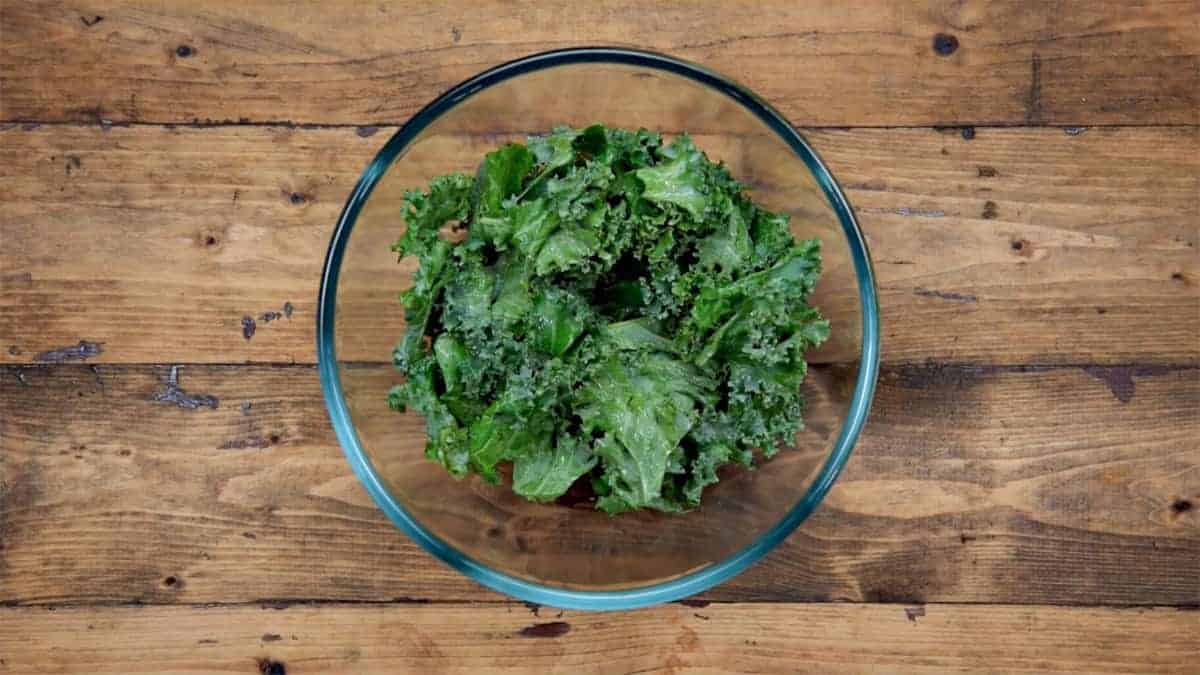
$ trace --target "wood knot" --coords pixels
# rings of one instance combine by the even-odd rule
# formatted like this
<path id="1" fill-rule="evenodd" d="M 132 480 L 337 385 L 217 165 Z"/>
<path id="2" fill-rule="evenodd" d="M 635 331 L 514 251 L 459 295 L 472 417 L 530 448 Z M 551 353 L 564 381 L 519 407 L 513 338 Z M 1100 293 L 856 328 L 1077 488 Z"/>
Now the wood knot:
<path id="1" fill-rule="evenodd" d="M 955 52 L 959 46 L 959 41 L 954 35 L 943 33 L 939 33 L 933 36 L 932 46 L 934 51 L 939 55 L 944 57 L 949 56 Z"/>

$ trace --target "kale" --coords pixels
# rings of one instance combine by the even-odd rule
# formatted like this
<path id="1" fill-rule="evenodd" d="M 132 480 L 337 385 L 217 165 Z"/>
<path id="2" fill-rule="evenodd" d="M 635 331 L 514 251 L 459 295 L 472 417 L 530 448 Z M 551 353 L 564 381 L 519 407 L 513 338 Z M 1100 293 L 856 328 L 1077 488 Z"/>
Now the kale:
<path id="1" fill-rule="evenodd" d="M 579 481 L 595 490 L 597 507 L 612 514 L 646 507 L 674 513 L 694 508 L 727 463 L 753 467 L 757 453 L 770 458 L 802 428 L 800 386 L 806 372 L 805 352 L 827 339 L 830 326 L 807 301 L 820 273 L 820 241 L 793 239 L 786 214 L 768 212 L 753 203 L 723 165 L 712 162 L 683 134 L 666 144 L 657 133 L 595 127 L 563 129 L 488 153 L 473 177 L 457 173 L 435 178 L 425 191 L 409 191 L 404 200 L 405 231 L 392 250 L 420 261 L 411 287 L 400 294 L 408 327 L 392 358 L 405 380 L 388 394 L 393 409 L 417 411 L 427 422 L 426 454 L 458 478 L 473 473 L 494 484 L 502 481 L 509 465 L 513 491 L 533 501 L 553 501 Z"/>

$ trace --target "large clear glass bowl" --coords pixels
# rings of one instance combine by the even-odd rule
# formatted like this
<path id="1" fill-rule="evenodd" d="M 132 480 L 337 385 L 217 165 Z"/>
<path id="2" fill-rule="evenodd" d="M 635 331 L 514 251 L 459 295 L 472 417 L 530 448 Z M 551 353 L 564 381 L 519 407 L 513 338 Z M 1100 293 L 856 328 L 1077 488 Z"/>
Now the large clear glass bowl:
<path id="1" fill-rule="evenodd" d="M 623 609 L 673 600 L 706 590 L 746 568 L 788 536 L 817 506 L 846 462 L 866 418 L 877 375 L 879 323 L 872 267 L 864 239 L 841 189 L 804 139 L 770 105 L 730 80 L 701 67 L 666 56 L 632 50 L 589 48 L 538 54 L 494 68 L 460 84 L 421 110 L 388 141 L 352 191 L 333 233 L 320 290 L 317 341 L 321 382 L 334 427 L 352 468 L 379 506 L 399 527 L 433 555 L 489 587 L 524 600 L 566 608 Z M 712 159 L 723 161 L 763 207 L 789 213 L 795 235 L 823 240 L 824 272 L 812 299 L 832 324 L 831 340 L 809 356 L 804 429 L 792 445 L 755 470 L 729 470 L 704 495 L 702 507 L 686 514 L 634 513 L 611 517 L 584 504 L 536 504 L 474 478 L 456 480 L 423 456 L 424 422 L 414 414 L 389 411 L 385 392 L 402 378 L 390 365 L 390 352 L 405 328 L 397 294 L 409 285 L 415 262 L 398 262 L 388 246 L 402 233 L 401 200 L 405 190 L 424 187 L 431 177 L 453 171 L 473 173 L 484 153 L 505 142 L 566 125 L 580 127 L 599 122 L 615 127 L 652 129 L 669 135 L 686 130 Z"/>

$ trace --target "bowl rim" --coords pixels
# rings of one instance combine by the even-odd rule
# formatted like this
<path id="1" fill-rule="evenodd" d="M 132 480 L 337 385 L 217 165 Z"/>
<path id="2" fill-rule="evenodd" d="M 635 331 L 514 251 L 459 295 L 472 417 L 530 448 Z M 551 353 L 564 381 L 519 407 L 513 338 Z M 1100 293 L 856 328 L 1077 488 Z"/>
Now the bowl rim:
<path id="1" fill-rule="evenodd" d="M 768 103 L 736 82 L 702 66 L 664 54 L 635 49 L 608 47 L 579 47 L 537 53 L 496 66 L 458 84 L 425 106 L 396 131 L 365 169 L 341 211 L 327 251 L 317 300 L 316 343 L 321 388 L 335 433 L 353 471 L 378 506 L 392 522 L 430 554 L 483 585 L 517 599 L 566 609 L 609 610 L 631 609 L 672 601 L 702 592 L 745 570 L 790 535 L 822 500 L 845 465 L 868 416 L 879 369 L 879 312 L 874 274 L 866 240 L 843 193 L 828 169 L 801 135 Z M 390 494 L 371 462 L 352 423 L 338 373 L 334 335 L 337 284 L 343 252 L 361 208 L 394 159 L 430 124 L 457 104 L 488 87 L 522 75 L 554 67 L 589 63 L 632 65 L 681 75 L 736 100 L 779 136 L 805 162 L 837 214 L 851 250 L 860 294 L 862 318 L 862 349 L 855 388 L 847 415 L 835 444 L 810 487 L 782 519 L 741 550 L 720 561 L 670 580 L 628 589 L 584 590 L 546 585 L 497 571 L 465 554 L 429 531 Z"/>

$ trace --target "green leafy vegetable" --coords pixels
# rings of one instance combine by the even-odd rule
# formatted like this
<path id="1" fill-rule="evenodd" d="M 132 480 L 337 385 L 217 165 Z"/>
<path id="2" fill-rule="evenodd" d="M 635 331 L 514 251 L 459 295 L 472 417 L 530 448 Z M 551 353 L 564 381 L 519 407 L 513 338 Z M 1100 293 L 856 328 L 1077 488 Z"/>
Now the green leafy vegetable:
<path id="1" fill-rule="evenodd" d="M 646 507 L 674 513 L 696 507 L 725 464 L 753 465 L 756 450 L 769 458 L 802 427 L 800 386 L 806 371 L 805 352 L 828 338 L 829 325 L 807 301 L 820 273 L 820 241 L 793 239 L 786 215 L 768 212 L 754 204 L 724 167 L 711 161 L 683 134 L 666 145 L 658 134 L 593 126 L 582 130 L 563 129 L 488 153 L 473 178 L 457 173 L 433 179 L 426 192 L 407 192 L 404 213 L 407 229 L 392 250 L 420 261 L 412 286 L 401 294 L 408 329 L 392 356 L 406 380 L 388 394 L 392 408 L 414 410 L 427 420 L 426 455 L 460 477 L 473 473 L 492 483 L 502 482 L 510 464 L 512 490 L 533 501 L 553 501 L 578 482 L 594 489 L 597 507 L 613 514 Z M 467 231 L 460 243 L 451 244 L 443 234 L 449 227 Z"/>

